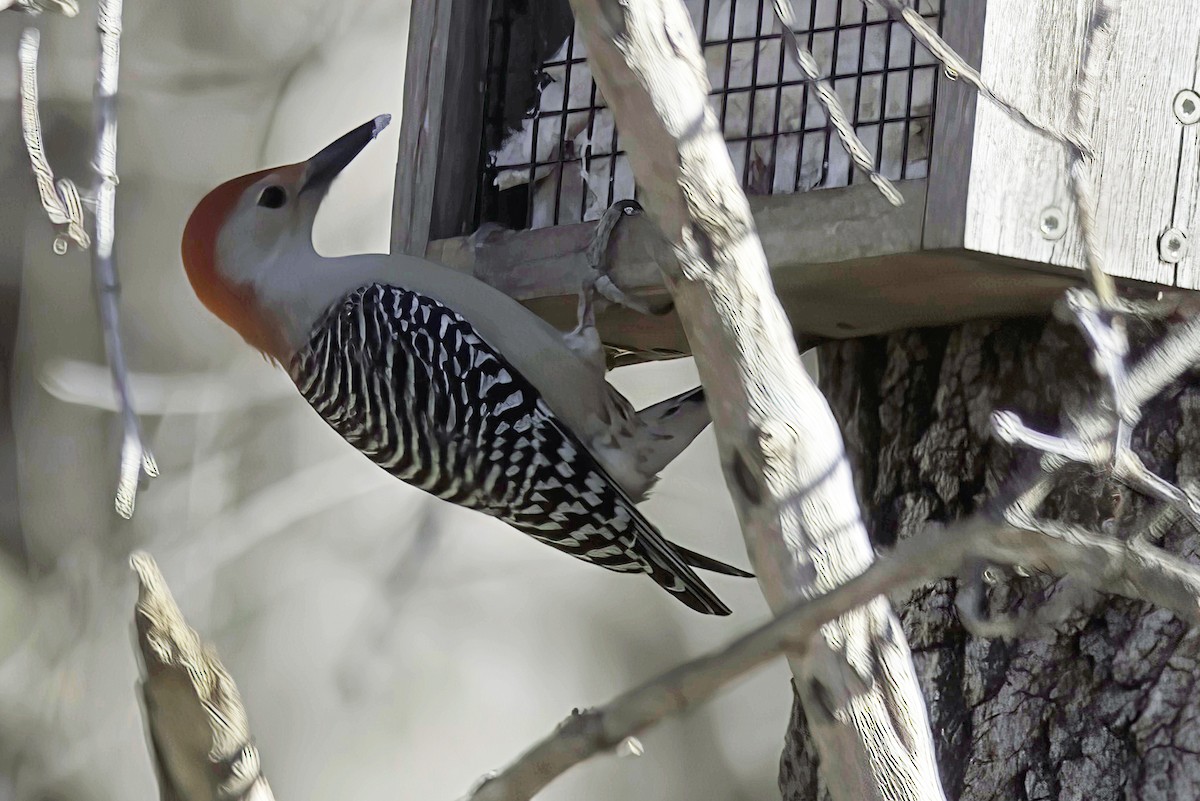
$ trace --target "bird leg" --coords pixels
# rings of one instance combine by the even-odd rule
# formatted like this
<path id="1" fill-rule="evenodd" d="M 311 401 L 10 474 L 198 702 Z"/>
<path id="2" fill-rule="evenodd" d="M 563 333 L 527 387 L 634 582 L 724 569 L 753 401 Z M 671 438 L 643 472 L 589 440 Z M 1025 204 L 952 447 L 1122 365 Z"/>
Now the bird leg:
<path id="1" fill-rule="evenodd" d="M 586 256 L 591 272 L 581 286 L 578 305 L 578 322 L 575 329 L 563 335 L 565 342 L 570 349 L 602 373 L 607 369 L 606 350 L 600 339 L 595 322 L 597 306 L 611 304 L 623 306 L 645 315 L 664 315 L 674 307 L 670 300 L 651 302 L 623 291 L 610 277 L 607 255 L 608 247 L 612 233 L 623 217 L 642 213 L 642 206 L 636 200 L 619 200 L 609 207 L 599 221 L 586 251 Z"/>
<path id="2" fill-rule="evenodd" d="M 643 208 L 636 200 L 626 199 L 613 203 L 601 217 L 586 252 L 587 260 L 595 276 L 593 291 L 597 292 L 607 301 L 633 310 L 641 314 L 659 316 L 668 313 L 673 307 L 671 301 L 653 303 L 625 292 L 617 286 L 610 276 L 610 267 L 607 257 L 607 251 L 612 233 L 623 217 L 642 214 Z"/>
<path id="3" fill-rule="evenodd" d="M 578 307 L 578 322 L 575 329 L 562 335 L 567 346 L 602 375 L 606 372 L 607 367 L 604 348 L 599 336 L 595 321 L 596 282 L 596 276 L 589 276 L 583 283 L 579 294 Z"/>

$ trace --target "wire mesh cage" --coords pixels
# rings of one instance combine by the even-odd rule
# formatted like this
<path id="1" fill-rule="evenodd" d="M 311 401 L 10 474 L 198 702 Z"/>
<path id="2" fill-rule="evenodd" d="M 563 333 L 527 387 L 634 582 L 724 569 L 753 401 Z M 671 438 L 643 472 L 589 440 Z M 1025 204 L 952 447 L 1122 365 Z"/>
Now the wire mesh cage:
<path id="1" fill-rule="evenodd" d="M 495 222 L 513 228 L 538 228 L 597 219 L 614 200 L 638 195 L 611 113 L 592 79 L 583 42 L 571 31 L 551 55 L 514 49 L 514 29 L 531 11 L 527 0 L 494 0 L 489 28 L 482 150 L 475 223 Z M 685 0 L 702 45 L 712 93 L 710 101 L 722 127 L 733 163 L 748 194 L 783 194 L 849 185 L 862 179 L 835 138 L 811 88 L 784 51 L 769 0 Z M 919 178 L 927 175 L 938 68 L 934 60 L 883 8 L 852 0 L 800 0 L 796 5 L 798 38 L 813 54 L 846 109 L 861 140 L 874 152 L 878 171 L 892 179 Z M 940 27 L 943 0 L 918 0 L 917 9 L 934 27 Z"/>

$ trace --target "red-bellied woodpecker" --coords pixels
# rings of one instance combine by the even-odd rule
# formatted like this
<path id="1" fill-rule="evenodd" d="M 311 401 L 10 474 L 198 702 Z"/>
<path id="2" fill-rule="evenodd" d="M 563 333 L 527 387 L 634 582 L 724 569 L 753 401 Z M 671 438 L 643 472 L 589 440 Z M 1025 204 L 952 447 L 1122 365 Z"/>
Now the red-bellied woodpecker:
<path id="1" fill-rule="evenodd" d="M 582 297 L 580 329 L 564 335 L 500 291 L 465 273 L 403 254 L 321 258 L 312 245 L 313 222 L 333 178 L 389 123 L 384 115 L 347 133 L 306 162 L 258 172 L 228 181 L 210 192 L 195 208 L 183 232 L 182 257 L 189 280 L 202 303 L 254 347 L 287 368 L 301 394 L 338 434 L 389 473 L 442 499 L 488 514 L 577 558 L 620 572 L 645 573 L 687 605 L 706 614 L 728 614 L 729 610 L 691 569 L 695 567 L 733 575 L 749 575 L 667 541 L 636 508 L 662 471 L 710 421 L 700 388 L 637 412 L 605 379 L 587 293 Z"/>

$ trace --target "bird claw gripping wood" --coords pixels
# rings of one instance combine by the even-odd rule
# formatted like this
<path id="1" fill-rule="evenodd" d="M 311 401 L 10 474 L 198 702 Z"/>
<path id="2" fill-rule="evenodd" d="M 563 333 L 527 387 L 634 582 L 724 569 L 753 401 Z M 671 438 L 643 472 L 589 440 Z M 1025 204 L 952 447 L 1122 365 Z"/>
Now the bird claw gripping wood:
<path id="1" fill-rule="evenodd" d="M 618 200 L 610 206 L 601 217 L 586 252 L 588 263 L 592 270 L 591 287 L 586 283 L 584 291 L 598 293 L 608 302 L 629 308 L 643 315 L 660 316 L 672 310 L 673 304 L 670 300 L 654 303 L 626 293 L 618 287 L 609 274 L 610 267 L 607 256 L 611 235 L 623 217 L 643 214 L 643 208 L 635 199 Z"/>
<path id="2" fill-rule="evenodd" d="M 569 347 L 602 373 L 607 369 L 606 351 L 598 332 L 595 321 L 597 303 L 610 303 L 632 309 L 640 314 L 658 316 L 668 312 L 674 307 L 671 301 L 652 303 L 627 293 L 620 289 L 610 276 L 607 253 L 612 233 L 624 217 L 641 214 L 643 209 L 636 200 L 620 200 L 610 206 L 598 222 L 596 229 L 585 253 L 591 272 L 583 282 L 579 295 L 576 328 L 563 336 Z"/>

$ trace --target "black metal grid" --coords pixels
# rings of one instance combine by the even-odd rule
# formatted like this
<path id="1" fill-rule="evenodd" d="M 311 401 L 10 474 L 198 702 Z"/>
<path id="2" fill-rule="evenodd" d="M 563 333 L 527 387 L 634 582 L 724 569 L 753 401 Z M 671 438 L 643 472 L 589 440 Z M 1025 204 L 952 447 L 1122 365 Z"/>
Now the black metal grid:
<path id="1" fill-rule="evenodd" d="M 536 228 L 595 219 L 616 199 L 637 196 L 632 174 L 612 118 L 591 77 L 582 42 L 570 35 L 557 52 L 543 59 L 536 52 L 516 53 L 511 49 L 514 24 L 527 9 L 524 0 L 492 0 L 477 223 L 497 222 L 512 228 Z M 714 112 L 718 115 L 734 164 L 750 194 L 779 194 L 848 185 L 862 180 L 838 142 L 812 92 L 782 48 L 769 0 L 686 0 L 703 45 Z M 854 0 L 797 0 L 797 32 L 835 88 L 862 142 L 875 154 L 877 169 L 889 179 L 917 178 L 927 174 L 938 65 L 884 9 Z M 510 76 L 523 70 L 533 73 L 542 89 L 539 97 L 513 98 Z M 922 15 L 939 29 L 943 0 L 916 0 Z M 524 119 L 514 113 L 513 103 L 521 103 Z"/>

